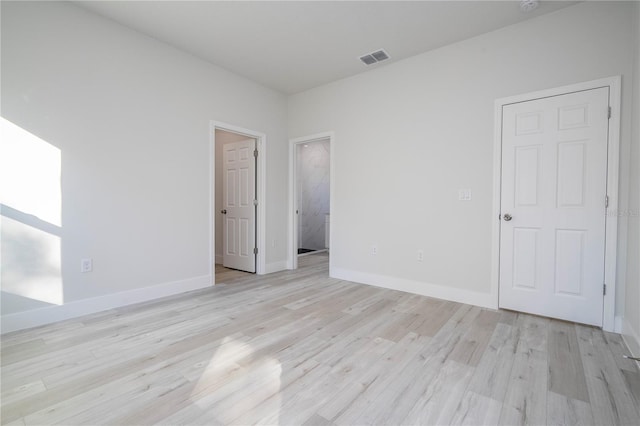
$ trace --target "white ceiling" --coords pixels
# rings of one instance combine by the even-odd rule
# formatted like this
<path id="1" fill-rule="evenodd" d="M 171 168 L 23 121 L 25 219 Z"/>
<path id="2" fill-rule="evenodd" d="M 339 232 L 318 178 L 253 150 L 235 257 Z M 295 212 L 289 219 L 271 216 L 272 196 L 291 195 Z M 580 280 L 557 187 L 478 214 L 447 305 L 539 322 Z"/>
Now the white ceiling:
<path id="1" fill-rule="evenodd" d="M 259 1 L 77 1 L 80 6 L 169 44 L 226 69 L 284 93 L 292 94 L 394 62 L 430 50 L 569 6 L 577 2 L 542 1 L 538 9 L 528 14 L 521 12 L 518 1 Z M 382 48 L 387 51 L 392 59 L 367 67 L 358 60 L 360 56 Z"/>

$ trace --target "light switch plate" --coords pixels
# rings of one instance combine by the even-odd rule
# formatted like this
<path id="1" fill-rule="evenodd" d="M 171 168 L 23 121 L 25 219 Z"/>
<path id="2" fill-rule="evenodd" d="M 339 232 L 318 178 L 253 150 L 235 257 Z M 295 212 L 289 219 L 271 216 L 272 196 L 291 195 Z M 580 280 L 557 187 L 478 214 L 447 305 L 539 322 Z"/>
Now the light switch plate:
<path id="1" fill-rule="evenodd" d="M 472 200 L 472 194 L 471 189 L 459 189 L 458 196 L 459 201 L 468 201 Z"/>

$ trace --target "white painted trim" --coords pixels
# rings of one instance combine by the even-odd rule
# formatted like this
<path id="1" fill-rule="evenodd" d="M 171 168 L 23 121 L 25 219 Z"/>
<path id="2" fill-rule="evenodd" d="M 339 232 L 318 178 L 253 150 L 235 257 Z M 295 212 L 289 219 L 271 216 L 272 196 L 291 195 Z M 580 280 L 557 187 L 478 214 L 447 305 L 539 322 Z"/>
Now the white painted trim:
<path id="1" fill-rule="evenodd" d="M 120 307 L 153 300 L 165 297 L 210 287 L 210 277 L 206 275 L 167 283 L 110 294 L 93 298 L 79 300 L 60 305 L 52 306 L 5 315 L 1 317 L 2 322 L 1 329 L 2 334 L 9 332 L 26 329 L 61 321 Z"/>
<path id="2" fill-rule="evenodd" d="M 411 280 L 357 271 L 341 268 L 334 267 L 330 269 L 330 277 L 363 284 L 364 284 L 426 296 L 451 301 L 468 304 L 491 309 L 497 309 L 497 304 L 491 293 L 483 293 L 446 286 Z"/>
<path id="3" fill-rule="evenodd" d="M 607 210 L 605 249 L 605 282 L 607 286 L 607 293 L 604 298 L 603 321 L 603 329 L 607 331 L 613 331 L 615 327 L 615 306 L 617 287 L 617 269 L 618 221 L 618 214 L 620 202 L 619 195 L 620 140 L 621 120 L 621 76 L 608 79 L 610 89 L 609 100 L 612 111 L 612 115 L 609 121 L 608 168 L 607 179 L 607 194 L 609 198 L 609 206 Z"/>
<path id="4" fill-rule="evenodd" d="M 265 273 L 268 274 L 278 272 L 289 269 L 288 267 L 288 263 L 285 259 L 281 261 L 273 262 L 266 264 L 266 268 Z"/>
<path id="5" fill-rule="evenodd" d="M 266 151 L 267 141 L 266 134 L 237 126 L 213 120 L 210 123 L 210 137 L 209 174 L 210 196 L 209 233 L 210 237 L 209 244 L 210 274 L 214 283 L 215 279 L 215 261 L 216 257 L 215 250 L 215 215 L 214 211 L 215 205 L 215 129 L 236 133 L 256 139 L 256 143 L 259 154 L 258 157 L 256 174 L 257 180 L 256 197 L 258 201 L 258 206 L 256 220 L 257 233 L 256 238 L 256 246 L 258 250 L 256 262 L 256 273 L 260 275 L 267 273 L 266 268 L 266 158 Z"/>
<path id="6" fill-rule="evenodd" d="M 613 115 L 609 121 L 609 132 L 607 182 L 607 193 L 609 197 L 609 209 L 618 209 L 619 201 L 618 195 L 621 101 L 621 76 L 606 78 L 503 98 L 495 100 L 494 117 L 493 213 L 492 218 L 492 253 L 491 294 L 497 306 L 499 298 L 499 257 L 500 225 L 499 221 L 501 184 L 502 109 L 505 105 L 575 92 L 589 90 L 604 87 L 610 87 L 609 100 Z M 607 285 L 607 293 L 604 297 L 603 316 L 603 329 L 607 331 L 614 331 L 615 327 L 616 264 L 617 258 L 618 219 L 616 215 L 607 215 L 606 226 L 605 255 L 605 281 Z"/>
<path id="7" fill-rule="evenodd" d="M 335 137 L 334 132 L 324 132 L 307 136 L 295 138 L 289 140 L 289 235 L 288 250 L 287 269 L 297 269 L 298 265 L 297 243 L 298 235 L 298 221 L 295 212 L 297 201 L 297 196 L 296 173 L 297 173 L 296 150 L 297 145 L 305 143 L 309 143 L 329 139 L 330 151 L 330 217 L 333 224 L 334 188 L 335 183 L 334 174 L 334 147 Z M 333 232 L 334 226 L 330 226 L 330 239 L 333 243 Z M 330 251 L 330 257 L 329 262 L 332 263 Z"/>
<path id="8" fill-rule="evenodd" d="M 620 334 L 622 333 L 624 317 L 616 315 L 615 317 L 614 326 L 614 332 Z"/>
<path id="9" fill-rule="evenodd" d="M 640 336 L 637 331 L 632 328 L 629 322 L 625 319 L 623 319 L 622 329 L 621 333 L 626 344 L 634 357 L 640 357 Z"/>

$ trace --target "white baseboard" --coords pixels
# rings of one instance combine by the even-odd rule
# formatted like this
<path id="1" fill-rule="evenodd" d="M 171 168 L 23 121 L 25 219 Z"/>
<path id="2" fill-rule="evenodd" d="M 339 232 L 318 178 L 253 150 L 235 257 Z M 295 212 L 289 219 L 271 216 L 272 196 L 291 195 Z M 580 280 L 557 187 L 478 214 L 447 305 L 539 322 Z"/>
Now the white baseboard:
<path id="1" fill-rule="evenodd" d="M 497 298 L 489 293 L 483 293 L 451 287 L 410 280 L 387 276 L 372 274 L 335 267 L 330 267 L 330 277 L 390 289 L 402 291 L 435 298 L 473 305 L 493 309 L 497 309 Z"/>
<path id="2" fill-rule="evenodd" d="M 624 318 L 622 325 L 622 335 L 624 340 L 631 352 L 632 356 L 636 357 L 640 357 L 640 339 L 639 330 L 634 330 L 627 320 Z"/>
<path id="3" fill-rule="evenodd" d="M 287 266 L 287 261 L 285 260 L 281 260 L 283 261 L 274 262 L 266 264 L 265 270 L 265 274 L 268 274 L 281 271 L 288 269 Z"/>
<path id="4" fill-rule="evenodd" d="M 51 306 L 2 316 L 1 334 L 39 326 L 78 317 L 89 314 L 173 295 L 208 287 L 212 286 L 212 277 L 208 275 L 131 290 L 110 294 L 93 298 L 74 301 L 61 305 Z"/>

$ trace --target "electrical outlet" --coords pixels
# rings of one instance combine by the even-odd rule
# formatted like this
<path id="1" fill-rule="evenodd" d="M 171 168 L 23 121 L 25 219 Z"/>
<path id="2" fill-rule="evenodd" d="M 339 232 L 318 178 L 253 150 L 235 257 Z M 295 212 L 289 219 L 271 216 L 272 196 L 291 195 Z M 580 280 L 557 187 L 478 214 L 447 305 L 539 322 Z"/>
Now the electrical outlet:
<path id="1" fill-rule="evenodd" d="M 424 259 L 424 254 L 422 250 L 419 250 L 417 253 L 417 260 L 418 262 L 422 262 Z"/>
<path id="2" fill-rule="evenodd" d="M 378 254 L 378 250 L 377 245 L 373 245 L 371 248 L 371 253 L 372 255 L 376 255 Z"/>
<path id="3" fill-rule="evenodd" d="M 81 273 L 87 273 L 92 271 L 92 259 L 90 258 L 86 258 L 81 260 Z"/>

